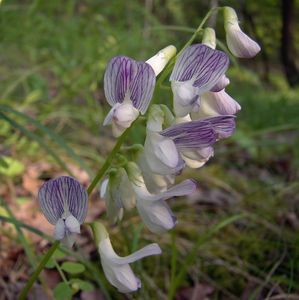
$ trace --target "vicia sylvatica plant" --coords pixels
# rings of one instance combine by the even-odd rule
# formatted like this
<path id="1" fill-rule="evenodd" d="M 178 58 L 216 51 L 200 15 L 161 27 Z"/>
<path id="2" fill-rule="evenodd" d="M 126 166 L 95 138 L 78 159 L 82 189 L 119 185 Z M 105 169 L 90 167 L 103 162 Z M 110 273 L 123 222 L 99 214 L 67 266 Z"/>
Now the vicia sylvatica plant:
<path id="1" fill-rule="evenodd" d="M 66 176 L 47 181 L 40 189 L 38 196 L 41 209 L 48 221 L 54 225 L 54 237 L 56 241 L 45 255 L 20 295 L 20 299 L 25 299 L 29 290 L 49 259 L 61 242 L 71 247 L 80 233 L 80 227 L 84 222 L 88 207 L 88 197 L 99 183 L 101 197 L 105 199 L 108 218 L 113 224 L 125 217 L 125 212 L 136 207 L 143 224 L 153 233 L 160 234 L 175 227 L 178 221 L 167 203 L 167 199 L 177 196 L 191 195 L 196 189 L 196 182 L 191 178 L 175 184 L 176 175 L 180 174 L 184 168 L 200 168 L 213 156 L 216 143 L 231 136 L 235 130 L 236 114 L 242 107 L 224 90 L 230 81 L 226 75 L 229 65 L 229 55 L 223 51 L 216 49 L 217 42 L 215 30 L 203 26 L 214 11 L 222 11 L 227 45 L 232 55 L 242 58 L 251 58 L 260 51 L 259 45 L 245 34 L 240 28 L 237 16 L 231 7 L 221 7 L 210 11 L 191 38 L 177 55 L 175 46 L 168 46 L 146 61 L 138 61 L 132 58 L 120 55 L 113 58 L 108 62 L 104 77 L 104 90 L 107 101 L 111 107 L 104 121 L 104 125 L 111 125 L 113 134 L 117 140 L 115 146 L 89 186 L 87 190 L 74 178 Z M 142 284 L 132 271 L 130 264 L 144 257 L 162 254 L 158 244 L 151 244 L 125 257 L 121 257 L 116 254 L 111 243 L 108 231 L 100 221 L 96 220 L 88 224 L 92 230 L 104 273 L 107 279 L 119 292 L 126 293 L 133 292 L 140 288 Z M 126 156 L 127 152 L 122 152 L 121 146 L 125 141 L 130 129 L 138 123 L 139 115 L 146 118 L 144 145 L 136 145 L 129 147 L 130 155 Z M 173 95 L 173 107 L 168 107 L 163 104 L 151 104 L 155 88 L 159 89 L 162 82 L 166 81 L 168 75 Z M 121 156 L 123 160 L 119 166 L 112 163 L 116 155 Z M 193 42 L 200 35 L 201 42 Z"/>

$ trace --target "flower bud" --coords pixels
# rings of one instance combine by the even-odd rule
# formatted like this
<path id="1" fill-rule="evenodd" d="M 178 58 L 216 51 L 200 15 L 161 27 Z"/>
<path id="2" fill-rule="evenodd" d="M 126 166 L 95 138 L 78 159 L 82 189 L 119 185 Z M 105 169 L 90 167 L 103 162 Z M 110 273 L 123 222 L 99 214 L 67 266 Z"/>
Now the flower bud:
<path id="1" fill-rule="evenodd" d="M 255 56 L 261 49 L 259 45 L 242 31 L 238 23 L 238 18 L 235 10 L 230 7 L 224 7 L 224 24 L 226 35 L 227 46 L 234 56 L 241 58 L 250 58 Z"/>
<path id="2" fill-rule="evenodd" d="M 208 46 L 213 49 L 217 48 L 216 47 L 216 39 L 215 30 L 212 28 L 209 27 L 205 28 L 203 33 L 202 44 L 204 44 Z"/>
<path id="3" fill-rule="evenodd" d="M 176 48 L 172 45 L 170 45 L 161 50 L 155 55 L 146 61 L 146 63 L 150 65 L 153 69 L 155 73 L 156 77 L 162 71 L 171 58 L 175 56 L 176 52 Z"/>

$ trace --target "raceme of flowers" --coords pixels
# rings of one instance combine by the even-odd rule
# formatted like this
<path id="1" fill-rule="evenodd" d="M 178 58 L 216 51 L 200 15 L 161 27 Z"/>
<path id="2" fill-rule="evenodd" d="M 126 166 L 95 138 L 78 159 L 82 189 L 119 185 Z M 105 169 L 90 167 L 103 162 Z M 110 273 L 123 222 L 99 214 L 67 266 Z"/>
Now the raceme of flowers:
<path id="1" fill-rule="evenodd" d="M 150 231 L 159 234 L 173 228 L 178 221 L 166 201 L 173 197 L 191 195 L 196 189 L 196 184 L 191 178 L 175 185 L 176 175 L 180 174 L 185 167 L 196 168 L 202 167 L 214 154 L 214 148 L 217 142 L 231 136 L 235 129 L 235 115 L 242 107 L 224 90 L 230 81 L 226 74 L 229 64 L 229 56 L 224 52 L 216 49 L 216 36 L 213 28 L 204 28 L 202 43 L 190 45 L 184 49 L 176 59 L 170 78 L 173 95 L 173 110 L 162 104 L 150 105 L 154 92 L 157 77 L 177 51 L 174 46 L 168 46 L 146 61 L 138 61 L 125 56 L 117 56 L 111 59 L 107 66 L 104 77 L 104 88 L 106 99 L 112 108 L 104 120 L 104 125 L 111 124 L 114 136 L 118 137 L 141 115 L 147 112 L 146 138 L 143 146 L 136 146 L 133 158 L 119 166 L 111 166 L 101 185 L 101 197 L 105 199 L 108 217 L 114 224 L 122 219 L 125 211 L 136 207 L 142 221 Z M 63 176 L 46 182 L 40 189 L 38 197 L 41 209 L 49 222 L 55 226 L 54 237 L 70 246 L 74 243 L 75 235 L 80 233 L 80 225 L 84 222 L 87 212 L 88 195 L 85 189 L 76 179 L 67 176 Z M 92 226 L 106 279 L 121 292 L 126 293 L 136 291 L 142 284 L 133 272 L 129 264 L 144 257 L 162 253 L 158 244 L 151 244 L 126 257 L 120 257 L 113 250 L 107 230 L 100 222 L 93 222 Z M 230 7 L 223 8 L 227 45 L 233 55 L 245 58 L 253 57 L 261 50 L 258 44 L 241 31 L 235 11 Z"/>

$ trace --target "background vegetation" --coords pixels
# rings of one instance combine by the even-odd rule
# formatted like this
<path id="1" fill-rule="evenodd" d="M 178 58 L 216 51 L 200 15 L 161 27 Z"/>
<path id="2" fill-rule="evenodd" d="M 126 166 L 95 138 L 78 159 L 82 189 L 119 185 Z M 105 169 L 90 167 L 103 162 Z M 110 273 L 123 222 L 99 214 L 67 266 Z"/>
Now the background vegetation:
<path id="1" fill-rule="evenodd" d="M 57 299 L 67 299 L 71 295 L 63 293 L 70 290 L 74 299 L 209 299 L 299 299 L 299 196 L 298 172 L 299 156 L 299 92 L 296 80 L 298 33 L 298 1 L 243 1 L 165 0 L 125 1 L 117 0 L 19 1 L 1 0 L 0 5 L 0 219 L 0 299 L 15 299 L 35 265 L 48 244 L 42 232 L 50 235 L 52 229 L 39 212 L 36 197 L 38 188 L 44 180 L 69 172 L 86 185 L 114 144 L 110 129 L 101 127 L 102 121 L 109 108 L 105 100 L 102 87 L 103 73 L 110 57 L 121 54 L 144 60 L 168 44 L 174 44 L 178 49 L 184 44 L 212 5 L 230 5 L 238 11 L 244 30 L 262 44 L 262 52 L 253 61 L 233 61 L 228 75 L 232 81 L 227 91 L 243 106 L 238 116 L 238 129 L 233 137 L 217 145 L 215 157 L 202 169 L 183 172 L 182 177 L 195 177 L 199 183 L 198 193 L 187 199 L 175 199 L 170 202 L 179 220 L 175 230 L 162 236 L 152 235 L 142 226 L 136 212 L 126 216 L 119 227 L 110 227 L 112 242 L 120 253 L 124 255 L 150 241 L 157 241 L 163 249 L 163 256 L 146 259 L 134 266 L 143 283 L 143 287 L 138 293 L 128 296 L 120 295 L 104 279 L 90 234 L 86 228 L 75 250 L 75 259 L 82 267 L 67 266 L 64 262 L 74 260 L 74 253 L 57 253 L 43 274 L 42 285 L 54 290 Z M 94 193 L 91 203 L 90 220 L 96 218 L 105 219 L 103 201 Z M 139 127 L 133 130 L 127 144 L 143 141 L 144 129 Z M 154 98 L 156 103 L 171 103 L 171 90 L 164 90 Z M 283 18 L 285 14 L 289 25 L 288 45 L 293 45 L 292 49 L 284 49 Z M 210 24 L 215 26 L 219 40 L 224 42 L 222 15 Z M 49 297 L 37 283 L 31 296 L 40 299 Z M 291 81 L 286 65 L 295 67 Z M 56 286 L 64 278 L 64 286 Z M 290 10 L 285 3 L 293 5 Z"/>

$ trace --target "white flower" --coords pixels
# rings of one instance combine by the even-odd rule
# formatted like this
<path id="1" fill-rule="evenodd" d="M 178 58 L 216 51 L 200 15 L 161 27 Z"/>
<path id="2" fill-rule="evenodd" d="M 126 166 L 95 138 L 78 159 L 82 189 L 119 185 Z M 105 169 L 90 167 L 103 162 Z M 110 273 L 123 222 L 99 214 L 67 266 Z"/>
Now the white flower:
<path id="1" fill-rule="evenodd" d="M 94 222 L 93 226 L 92 226 L 95 238 L 98 245 L 98 250 L 100 255 L 102 267 L 104 272 L 107 279 L 113 286 L 117 288 L 119 292 L 126 293 L 133 292 L 137 290 L 141 287 L 141 283 L 139 279 L 135 275 L 132 270 L 129 264 L 148 256 L 161 254 L 161 250 L 158 244 L 153 243 L 137 251 L 132 254 L 125 257 L 121 257 L 116 254 L 111 244 L 109 236 L 105 228 L 102 224 L 98 222 Z"/>
<path id="2" fill-rule="evenodd" d="M 142 220 L 149 230 L 155 233 L 161 233 L 168 230 L 172 229 L 176 223 L 176 219 L 173 214 L 171 210 L 165 201 L 166 200 L 175 196 L 184 196 L 193 193 L 196 188 L 195 182 L 191 180 L 186 180 L 177 185 L 176 185 L 161 193 L 153 194 L 149 192 L 146 186 L 140 170 L 136 164 L 131 162 L 132 163 L 128 163 L 127 168 L 128 174 L 132 184 L 134 190 L 136 194 L 136 206 L 140 216 Z"/>
<path id="3" fill-rule="evenodd" d="M 230 7 L 224 7 L 224 25 L 226 33 L 226 39 L 229 50 L 237 57 L 242 58 L 250 58 L 255 56 L 261 49 L 259 45 L 241 30 L 238 22 L 238 18 L 235 10 Z"/>

